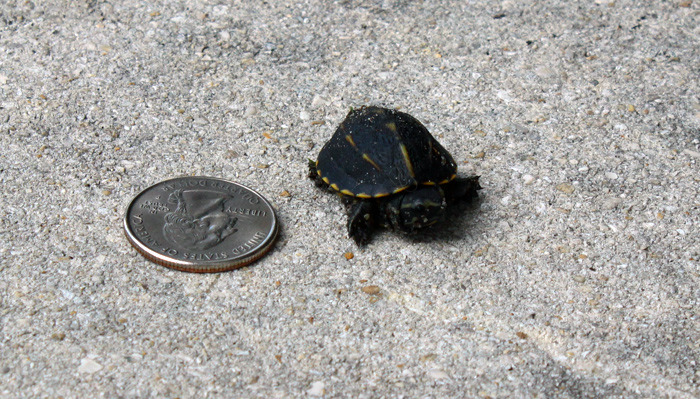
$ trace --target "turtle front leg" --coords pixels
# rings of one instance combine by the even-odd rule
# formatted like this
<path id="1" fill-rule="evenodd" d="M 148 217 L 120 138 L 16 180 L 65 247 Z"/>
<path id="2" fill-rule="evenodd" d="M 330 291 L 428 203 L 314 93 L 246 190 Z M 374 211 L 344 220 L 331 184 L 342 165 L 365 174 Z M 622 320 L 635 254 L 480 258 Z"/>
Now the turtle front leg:
<path id="1" fill-rule="evenodd" d="M 466 201 L 478 197 L 477 191 L 482 189 L 479 183 L 479 176 L 469 176 L 467 177 L 459 177 L 450 182 L 445 189 L 445 196 L 448 203 L 453 203 L 459 201 Z"/>
<path id="2" fill-rule="evenodd" d="M 323 181 L 319 174 L 318 174 L 316 166 L 316 161 L 309 159 L 308 162 L 309 171 L 308 176 L 311 180 L 313 180 L 315 185 L 320 188 L 324 189 L 328 189 L 329 185 Z"/>
<path id="3" fill-rule="evenodd" d="M 349 205 L 347 227 L 349 235 L 355 241 L 358 246 L 363 246 L 369 243 L 375 225 L 376 211 L 376 205 L 372 202 L 363 200 L 362 202 L 358 200 Z"/>

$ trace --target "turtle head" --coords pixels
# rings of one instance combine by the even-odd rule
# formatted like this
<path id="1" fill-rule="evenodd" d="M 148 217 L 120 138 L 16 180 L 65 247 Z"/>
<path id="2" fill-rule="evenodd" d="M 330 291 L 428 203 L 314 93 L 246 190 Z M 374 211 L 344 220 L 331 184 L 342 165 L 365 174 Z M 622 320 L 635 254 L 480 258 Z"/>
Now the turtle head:
<path id="1" fill-rule="evenodd" d="M 443 217 L 446 206 L 446 202 L 443 190 L 437 185 L 430 186 L 422 186 L 412 191 L 408 191 L 397 196 L 389 207 L 391 225 L 397 230 L 406 233 L 411 233 L 417 230 L 431 225 L 437 222 Z"/>

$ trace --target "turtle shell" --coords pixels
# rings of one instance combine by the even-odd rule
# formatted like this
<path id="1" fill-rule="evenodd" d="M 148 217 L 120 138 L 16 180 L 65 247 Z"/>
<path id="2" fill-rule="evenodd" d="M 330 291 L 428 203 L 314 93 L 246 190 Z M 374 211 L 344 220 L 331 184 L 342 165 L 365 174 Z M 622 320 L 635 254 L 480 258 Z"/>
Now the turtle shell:
<path id="1" fill-rule="evenodd" d="M 457 165 L 451 156 L 417 119 L 405 113 L 385 108 L 371 106 L 352 110 L 337 129 L 333 136 L 324 146 L 319 154 L 316 164 L 317 173 L 331 188 L 346 195 L 362 198 L 374 198 L 387 196 L 418 185 L 444 184 L 456 178 Z"/>

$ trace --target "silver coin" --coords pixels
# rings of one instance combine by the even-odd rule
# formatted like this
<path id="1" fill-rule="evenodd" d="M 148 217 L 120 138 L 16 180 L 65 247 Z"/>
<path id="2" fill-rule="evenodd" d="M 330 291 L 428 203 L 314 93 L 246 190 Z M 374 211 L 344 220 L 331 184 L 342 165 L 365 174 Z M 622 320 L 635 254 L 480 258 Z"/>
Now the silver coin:
<path id="1" fill-rule="evenodd" d="M 277 236 L 278 226 L 275 213 L 269 202 L 254 190 L 239 184 L 219 179 L 206 177 L 183 177 L 157 183 L 138 194 L 127 208 L 124 223 L 126 235 L 131 244 L 146 258 L 161 265 L 183 271 L 204 273 L 226 271 L 244 266 L 262 257 L 272 246 Z"/>

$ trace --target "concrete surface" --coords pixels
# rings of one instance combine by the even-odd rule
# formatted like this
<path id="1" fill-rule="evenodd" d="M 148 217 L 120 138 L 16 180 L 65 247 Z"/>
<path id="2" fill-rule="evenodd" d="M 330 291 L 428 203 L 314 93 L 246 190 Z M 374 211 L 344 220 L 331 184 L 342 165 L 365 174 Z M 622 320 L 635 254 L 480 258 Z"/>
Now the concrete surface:
<path id="1" fill-rule="evenodd" d="M 8 1 L 0 5 L 0 392 L 3 397 L 233 397 L 476 398 L 553 397 L 688 398 L 700 396 L 699 260 L 700 95 L 700 2 L 694 1 L 315 1 Z M 412 239 L 386 232 L 360 250 L 346 237 L 344 209 L 336 198 L 318 191 L 305 177 L 305 159 L 314 157 L 350 108 L 365 104 L 397 107 L 421 119 L 459 162 L 461 173 L 482 175 L 481 202 L 458 210 L 439 228 Z M 144 260 L 124 239 L 121 223 L 125 207 L 136 193 L 157 181 L 183 175 L 207 175 L 234 180 L 258 189 L 276 205 L 283 230 L 275 250 L 252 267 L 214 276 L 174 272 Z"/>

